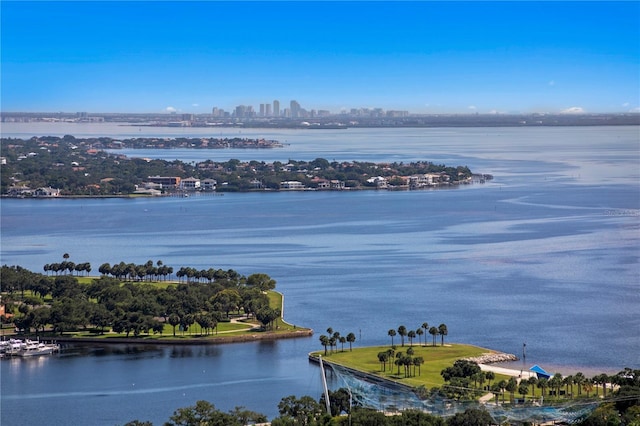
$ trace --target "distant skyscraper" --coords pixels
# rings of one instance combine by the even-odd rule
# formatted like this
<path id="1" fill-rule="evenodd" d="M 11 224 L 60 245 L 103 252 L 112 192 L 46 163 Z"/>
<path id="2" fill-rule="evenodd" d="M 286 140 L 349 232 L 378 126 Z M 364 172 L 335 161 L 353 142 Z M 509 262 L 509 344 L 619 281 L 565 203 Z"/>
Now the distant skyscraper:
<path id="1" fill-rule="evenodd" d="M 261 103 L 259 107 L 259 115 L 260 117 L 264 117 L 266 115 L 265 110 L 265 104 L 263 103 Z"/>
<path id="2" fill-rule="evenodd" d="M 272 114 L 271 108 L 271 104 L 265 104 L 266 108 L 265 115 L 267 116 L 271 116 Z"/>
<path id="3" fill-rule="evenodd" d="M 279 117 L 280 115 L 280 103 L 278 100 L 274 100 L 273 103 L 273 114 L 275 117 Z"/>
<path id="4" fill-rule="evenodd" d="M 291 116 L 292 118 L 296 118 L 299 117 L 301 108 L 299 103 L 297 101 L 293 100 L 291 100 L 290 103 L 290 110 Z"/>

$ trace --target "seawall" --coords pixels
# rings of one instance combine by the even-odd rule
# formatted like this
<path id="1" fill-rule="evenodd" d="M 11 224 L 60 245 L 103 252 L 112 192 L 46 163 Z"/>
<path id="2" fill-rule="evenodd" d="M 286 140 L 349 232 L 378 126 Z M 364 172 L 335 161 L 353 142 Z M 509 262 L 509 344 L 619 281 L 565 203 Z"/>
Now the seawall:
<path id="1" fill-rule="evenodd" d="M 308 329 L 294 331 L 281 333 L 257 333 L 248 335 L 232 336 L 225 336 L 198 338 L 151 338 L 139 337 L 123 338 L 119 337 L 109 338 L 90 338 L 56 337 L 58 338 L 52 339 L 59 343 L 80 343 L 119 344 L 137 344 L 160 345 L 210 345 L 219 344 L 242 343 L 265 340 L 272 340 L 309 337 L 313 335 L 313 330 Z"/>

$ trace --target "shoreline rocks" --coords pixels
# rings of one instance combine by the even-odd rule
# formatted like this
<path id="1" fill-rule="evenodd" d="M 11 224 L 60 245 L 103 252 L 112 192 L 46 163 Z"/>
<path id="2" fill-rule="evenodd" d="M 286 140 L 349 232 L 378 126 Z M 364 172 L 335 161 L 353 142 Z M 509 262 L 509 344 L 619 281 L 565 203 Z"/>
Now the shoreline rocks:
<path id="1" fill-rule="evenodd" d="M 515 361 L 520 360 L 516 355 L 504 353 L 486 353 L 476 357 L 463 358 L 463 360 L 475 362 L 479 364 L 490 364 L 495 363 Z"/>

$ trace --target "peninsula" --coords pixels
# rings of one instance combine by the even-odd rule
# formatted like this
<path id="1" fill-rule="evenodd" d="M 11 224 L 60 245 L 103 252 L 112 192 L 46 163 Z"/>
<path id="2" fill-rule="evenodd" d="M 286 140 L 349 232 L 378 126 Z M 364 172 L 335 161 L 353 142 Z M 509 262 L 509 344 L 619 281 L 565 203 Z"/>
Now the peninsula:
<path id="1" fill-rule="evenodd" d="M 237 139 L 174 139 L 140 138 L 118 141 L 108 138 L 77 138 L 68 135 L 63 137 L 34 137 L 26 140 L 22 139 L 4 138 L 0 139 L 3 156 L 0 194 L 11 197 L 50 197 L 71 196 L 100 197 L 156 195 L 188 195 L 192 193 L 206 193 L 295 190 L 406 190 L 448 188 L 493 179 L 490 175 L 474 175 L 467 166 L 452 166 L 424 161 L 408 163 L 378 163 L 351 161 L 330 161 L 320 158 L 310 161 L 289 160 L 285 162 L 243 161 L 232 159 L 223 162 L 205 161 L 194 163 L 143 158 L 132 158 L 116 153 L 122 147 L 162 149 L 169 147 L 179 147 L 192 149 L 239 148 L 275 148 L 282 146 L 276 141 Z"/>
<path id="2" fill-rule="evenodd" d="M 311 336 L 312 330 L 287 323 L 283 318 L 284 296 L 275 290 L 276 281 L 266 274 L 258 273 L 244 276 L 233 270 L 213 269 L 199 270 L 189 267 L 181 267 L 174 273 L 174 268 L 159 261 L 139 265 L 121 262 L 112 265 L 105 263 L 99 266 L 100 277 L 87 276 L 93 269 L 88 262 L 74 263 L 65 252 L 62 261 L 43 265 L 44 274 L 33 272 L 18 266 L 1 266 L 3 286 L 0 301 L 0 317 L 3 323 L 23 334 L 61 341 L 115 343 L 195 344 L 214 344 Z"/>

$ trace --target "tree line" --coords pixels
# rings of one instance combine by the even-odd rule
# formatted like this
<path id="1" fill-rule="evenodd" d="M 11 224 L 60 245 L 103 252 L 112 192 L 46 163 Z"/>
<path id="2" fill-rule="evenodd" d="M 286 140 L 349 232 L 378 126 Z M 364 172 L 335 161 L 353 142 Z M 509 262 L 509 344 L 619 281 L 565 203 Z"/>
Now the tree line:
<path id="1" fill-rule="evenodd" d="M 77 277 L 69 274 L 49 276 L 33 272 L 19 266 L 1 266 L 0 277 L 2 284 L 2 301 L 8 314 L 2 318 L 3 323 L 12 322 L 18 330 L 27 333 L 33 331 L 37 334 L 50 330 L 59 334 L 72 331 L 89 330 L 102 334 L 109 330 L 127 335 L 162 334 L 165 324 L 169 324 L 176 336 L 176 328 L 184 334 L 194 324 L 199 324 L 201 334 L 210 334 L 220 321 L 229 321 L 232 315 L 242 315 L 259 321 L 265 330 L 272 329 L 281 314 L 280 309 L 270 307 L 266 291 L 275 289 L 276 281 L 266 274 L 258 273 L 246 277 L 233 270 L 223 271 L 217 269 L 210 280 L 194 279 L 195 275 L 189 274 L 187 280 L 163 287 L 145 281 L 163 275 L 158 272 L 164 266 L 160 260 L 154 265 L 151 260 L 145 264 L 127 268 L 100 266 L 102 276 L 93 280 L 88 284 L 80 284 Z"/>
<path id="2" fill-rule="evenodd" d="M 327 347 L 329 347 L 331 352 L 334 353 L 334 347 L 337 351 L 337 344 L 340 343 L 343 351 L 344 351 L 344 344 L 349 342 L 349 350 L 352 351 L 352 345 L 356 339 L 355 335 L 352 331 L 345 336 L 341 335 L 339 331 L 334 331 L 332 327 L 326 329 L 327 335 L 322 334 L 319 338 L 321 344 L 324 348 L 325 357 L 328 353 Z"/>
<path id="3" fill-rule="evenodd" d="M 441 323 L 438 327 L 430 326 L 427 322 L 423 322 L 416 330 L 409 330 L 405 325 L 401 325 L 396 329 L 389 329 L 387 334 L 391 339 L 391 346 L 394 347 L 394 337 L 399 336 L 401 340 L 401 346 L 404 346 L 404 341 L 405 337 L 409 340 L 409 344 L 412 345 L 415 338 L 418 337 L 420 343 L 423 335 L 424 335 L 424 343 L 426 346 L 426 332 L 432 336 L 432 345 L 436 347 L 436 336 L 441 336 L 441 346 L 444 346 L 444 336 L 448 335 L 448 329 L 445 323 Z"/>
<path id="4" fill-rule="evenodd" d="M 293 395 L 282 398 L 278 405 L 278 416 L 271 420 L 271 426 L 438 426 L 488 426 L 494 423 L 487 410 L 472 408 L 445 419 L 419 410 L 405 410 L 393 416 L 388 416 L 382 412 L 353 404 L 348 390 L 343 387 L 334 391 L 328 390 L 330 413 L 326 412 L 324 394 L 318 401 L 310 396 L 297 397 Z M 201 400 L 190 406 L 177 409 L 163 426 L 190 426 L 199 425 L 242 426 L 267 422 L 267 416 L 239 406 L 227 412 L 217 409 L 214 404 Z M 135 420 L 125 424 L 125 426 L 153 426 L 152 422 Z"/>

